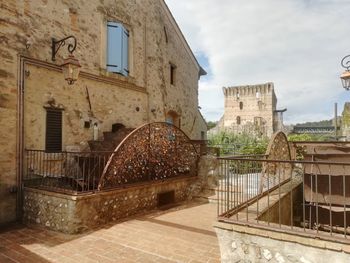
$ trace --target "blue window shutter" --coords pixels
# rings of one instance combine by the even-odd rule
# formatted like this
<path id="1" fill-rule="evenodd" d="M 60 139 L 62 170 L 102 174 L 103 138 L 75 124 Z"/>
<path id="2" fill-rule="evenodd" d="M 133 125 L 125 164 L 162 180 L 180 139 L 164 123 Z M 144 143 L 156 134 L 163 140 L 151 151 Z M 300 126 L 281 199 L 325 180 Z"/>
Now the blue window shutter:
<path id="1" fill-rule="evenodd" d="M 123 33 L 124 29 L 122 25 L 118 23 L 112 22 L 108 22 L 107 25 L 107 71 L 119 73 L 122 73 L 123 68 L 122 61 L 122 45 Z"/>
<path id="2" fill-rule="evenodd" d="M 123 29 L 123 33 L 122 50 L 122 74 L 126 76 L 130 75 L 129 74 L 129 32 L 124 27 Z"/>

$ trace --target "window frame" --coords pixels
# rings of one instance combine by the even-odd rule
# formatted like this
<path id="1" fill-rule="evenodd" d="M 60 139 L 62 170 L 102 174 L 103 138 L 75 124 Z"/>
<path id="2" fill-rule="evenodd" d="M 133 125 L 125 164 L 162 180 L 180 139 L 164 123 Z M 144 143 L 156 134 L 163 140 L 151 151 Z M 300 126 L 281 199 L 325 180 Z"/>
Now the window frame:
<path id="1" fill-rule="evenodd" d="M 125 24 L 119 21 L 115 21 L 107 20 L 106 25 L 106 59 L 105 64 L 107 72 L 118 74 L 126 77 L 130 76 L 130 31 L 125 25 Z M 118 28 L 120 31 L 113 31 L 109 28 Z M 115 44 L 112 39 L 112 37 L 117 38 Z M 114 50 L 113 48 L 114 47 L 118 50 Z M 112 36 L 112 32 L 114 32 Z"/>
<path id="2" fill-rule="evenodd" d="M 176 76 L 177 66 L 175 64 L 171 63 L 169 63 L 170 67 L 169 65 L 170 69 L 170 85 L 171 85 L 175 86 L 176 84 Z"/>
<path id="3" fill-rule="evenodd" d="M 58 152 L 62 152 L 63 146 L 63 109 L 53 108 L 49 107 L 45 107 L 46 113 L 45 134 L 45 152 L 52 153 Z M 51 115 L 51 120 L 50 118 Z"/>

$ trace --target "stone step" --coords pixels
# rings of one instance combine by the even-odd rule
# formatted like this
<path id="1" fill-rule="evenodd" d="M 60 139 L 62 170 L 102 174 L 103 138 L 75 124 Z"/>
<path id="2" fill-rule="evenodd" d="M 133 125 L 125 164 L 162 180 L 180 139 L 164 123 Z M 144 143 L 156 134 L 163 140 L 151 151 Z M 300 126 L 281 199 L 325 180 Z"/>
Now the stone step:
<path id="1" fill-rule="evenodd" d="M 113 141 L 121 141 L 129 134 L 135 129 L 133 128 L 123 128 L 121 129 L 120 129 L 116 132 L 103 132 L 104 136 L 104 140 Z"/>
<path id="2" fill-rule="evenodd" d="M 324 161 L 328 160 L 333 161 L 337 161 L 338 159 L 340 163 L 342 160 L 346 161 L 350 161 L 350 153 L 311 153 L 309 154 L 305 154 L 304 157 L 305 160 L 312 160 L 313 158 L 316 159 Z"/>
<path id="3" fill-rule="evenodd" d="M 91 151 L 114 151 L 117 145 L 112 141 L 88 141 L 89 146 Z"/>

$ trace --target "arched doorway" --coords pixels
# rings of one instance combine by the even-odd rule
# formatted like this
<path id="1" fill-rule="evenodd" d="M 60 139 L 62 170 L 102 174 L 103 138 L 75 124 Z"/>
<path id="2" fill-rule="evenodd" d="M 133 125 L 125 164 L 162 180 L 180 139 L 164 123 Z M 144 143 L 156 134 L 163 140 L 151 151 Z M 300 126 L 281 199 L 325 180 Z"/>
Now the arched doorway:
<path id="1" fill-rule="evenodd" d="M 179 114 L 174 111 L 168 111 L 165 118 L 165 122 L 172 124 L 177 127 L 180 128 L 181 124 L 181 119 Z"/>

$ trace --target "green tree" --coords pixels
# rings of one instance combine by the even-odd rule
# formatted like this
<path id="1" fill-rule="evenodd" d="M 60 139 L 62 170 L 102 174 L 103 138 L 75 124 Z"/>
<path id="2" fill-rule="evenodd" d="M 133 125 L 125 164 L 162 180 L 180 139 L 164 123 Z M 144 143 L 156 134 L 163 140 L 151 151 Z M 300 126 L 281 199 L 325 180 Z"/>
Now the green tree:
<path id="1" fill-rule="evenodd" d="M 207 124 L 208 130 L 212 129 L 212 128 L 216 127 L 217 123 L 218 122 L 208 121 Z"/>

